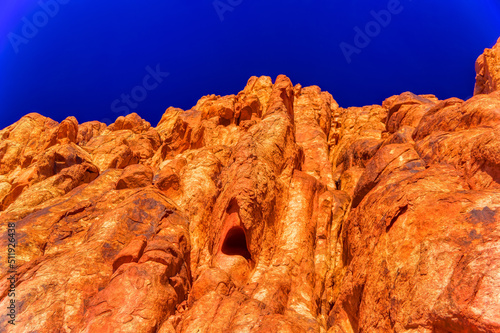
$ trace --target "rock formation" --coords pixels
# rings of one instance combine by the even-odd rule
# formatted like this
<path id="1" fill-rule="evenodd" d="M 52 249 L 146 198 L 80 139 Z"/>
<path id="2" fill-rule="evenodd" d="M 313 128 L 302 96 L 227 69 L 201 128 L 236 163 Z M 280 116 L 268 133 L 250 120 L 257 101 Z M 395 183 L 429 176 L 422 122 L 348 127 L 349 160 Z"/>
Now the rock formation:
<path id="1" fill-rule="evenodd" d="M 1 315 L 0 332 L 155 332 L 159 333 L 190 332 L 419 332 L 500 332 L 500 43 L 478 58 L 475 96 L 466 101 L 455 98 L 440 100 L 432 95 L 417 95 L 407 92 L 387 98 L 381 105 L 341 108 L 329 93 L 317 87 L 294 86 L 286 76 L 252 78 L 238 95 L 203 97 L 190 111 L 168 108 L 155 128 L 136 114 L 120 117 L 110 126 L 97 122 L 78 123 L 72 116 L 59 123 L 38 114 L 29 114 L 0 132 L 0 274 L 0 307 L 6 312 L 12 298 L 7 248 L 14 228 L 16 245 L 15 326 L 8 323 L 10 316 Z"/>
<path id="2" fill-rule="evenodd" d="M 500 89 L 500 37 L 496 45 L 491 49 L 486 49 L 484 53 L 477 59 L 476 64 L 476 85 L 474 90 L 474 94 L 487 94 L 495 91 Z"/>

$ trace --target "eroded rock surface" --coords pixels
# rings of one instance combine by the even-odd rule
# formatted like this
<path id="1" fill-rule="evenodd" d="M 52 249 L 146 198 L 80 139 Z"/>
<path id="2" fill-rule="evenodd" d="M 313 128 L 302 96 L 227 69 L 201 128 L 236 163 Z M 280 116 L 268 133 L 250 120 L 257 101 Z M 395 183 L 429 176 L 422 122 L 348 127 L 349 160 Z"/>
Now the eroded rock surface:
<path id="1" fill-rule="evenodd" d="M 484 53 L 477 58 L 476 65 L 476 84 L 474 94 L 486 94 L 494 91 L 500 89 L 500 38 L 494 47 L 490 49 L 486 49 Z"/>
<path id="2" fill-rule="evenodd" d="M 35 113 L 0 131 L 0 248 L 7 249 L 9 223 L 16 225 L 16 326 L 8 324 L 9 317 L 1 316 L 0 332 L 180 332 L 500 332 L 500 100 L 497 46 L 478 59 L 477 95 L 466 101 L 454 98 L 442 101 L 434 96 L 405 93 L 387 98 L 381 105 L 340 108 L 331 95 L 317 87 L 294 86 L 286 76 L 252 78 L 238 95 L 203 97 L 191 110 L 167 109 L 156 128 L 135 114 L 119 118 L 110 126 L 97 122 L 79 124 L 73 116 L 59 123 Z M 6 250 L 0 253 L 0 306 L 5 310 L 10 301 Z"/>

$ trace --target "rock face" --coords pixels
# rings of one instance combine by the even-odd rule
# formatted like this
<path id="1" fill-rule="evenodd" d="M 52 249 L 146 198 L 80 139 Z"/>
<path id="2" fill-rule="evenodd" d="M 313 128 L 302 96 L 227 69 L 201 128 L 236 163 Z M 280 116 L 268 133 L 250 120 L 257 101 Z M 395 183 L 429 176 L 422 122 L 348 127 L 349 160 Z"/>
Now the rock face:
<path id="1" fill-rule="evenodd" d="M 500 37 L 496 45 L 491 49 L 486 49 L 484 53 L 477 59 L 476 64 L 476 85 L 474 90 L 474 94 L 487 94 L 499 89 L 500 89 Z"/>
<path id="2" fill-rule="evenodd" d="M 317 87 L 294 86 L 286 76 L 251 78 L 239 95 L 204 97 L 189 111 L 169 107 L 155 128 L 136 114 L 120 117 L 110 126 L 97 122 L 79 124 L 73 116 L 59 123 L 37 114 L 29 114 L 0 132 L 0 247 L 6 250 L 14 228 L 16 241 L 15 326 L 8 323 L 10 316 L 1 316 L 0 332 L 179 332 L 500 332 L 500 106 L 499 45 L 477 59 L 478 77 L 475 96 L 466 101 L 406 93 L 388 98 L 380 105 L 340 108 L 331 95 Z M 6 310 L 12 300 L 7 251 L 2 249 L 0 264 L 0 307 Z"/>

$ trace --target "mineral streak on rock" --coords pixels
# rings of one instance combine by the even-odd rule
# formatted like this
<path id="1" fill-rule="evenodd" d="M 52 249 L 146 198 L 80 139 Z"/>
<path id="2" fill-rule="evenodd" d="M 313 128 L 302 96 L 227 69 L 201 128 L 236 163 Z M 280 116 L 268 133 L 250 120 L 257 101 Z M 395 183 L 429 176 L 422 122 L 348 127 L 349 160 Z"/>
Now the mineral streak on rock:
<path id="1" fill-rule="evenodd" d="M 17 243 L 16 326 L 8 324 L 9 317 L 1 315 L 0 332 L 156 332 L 160 333 L 189 332 L 429 332 L 500 332 L 500 44 L 477 59 L 478 76 L 475 96 L 466 101 L 455 98 L 440 100 L 432 95 L 417 95 L 407 92 L 389 98 L 380 105 L 340 108 L 331 95 L 317 87 L 294 86 L 286 76 L 252 78 L 238 95 L 203 97 L 190 111 L 168 108 L 155 128 L 136 114 L 120 117 L 110 126 L 97 122 L 80 123 L 72 116 L 59 123 L 35 113 L 0 131 L 0 248 L 7 249 L 7 224 L 15 223 Z M 6 250 L 0 254 L 0 308 L 6 309 L 10 301 Z"/>

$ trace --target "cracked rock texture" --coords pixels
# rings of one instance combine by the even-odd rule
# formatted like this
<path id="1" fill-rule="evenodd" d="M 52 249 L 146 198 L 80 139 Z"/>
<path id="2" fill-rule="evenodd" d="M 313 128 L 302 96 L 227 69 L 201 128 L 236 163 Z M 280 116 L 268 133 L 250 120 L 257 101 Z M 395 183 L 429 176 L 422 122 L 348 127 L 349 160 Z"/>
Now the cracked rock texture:
<path id="1" fill-rule="evenodd" d="M 286 76 L 250 78 L 245 88 L 235 96 L 205 96 L 190 110 L 168 108 L 155 128 L 136 114 L 120 117 L 110 126 L 95 121 L 81 124 L 72 116 L 59 123 L 38 114 L 29 114 L 0 132 L 0 248 L 7 249 L 9 223 L 15 224 L 17 244 L 16 326 L 7 324 L 8 316 L 1 315 L 0 332 L 159 332 L 326 332 L 330 333 L 373 332 L 441 333 L 448 332 L 500 332 L 500 44 L 478 57 L 475 96 L 466 101 L 455 98 L 440 100 L 432 95 L 415 95 L 409 92 L 387 98 L 381 105 L 341 108 L 329 93 L 317 87 L 294 86 Z M 0 307 L 5 310 L 9 303 L 7 251 L 1 250 L 0 255 Z"/>

